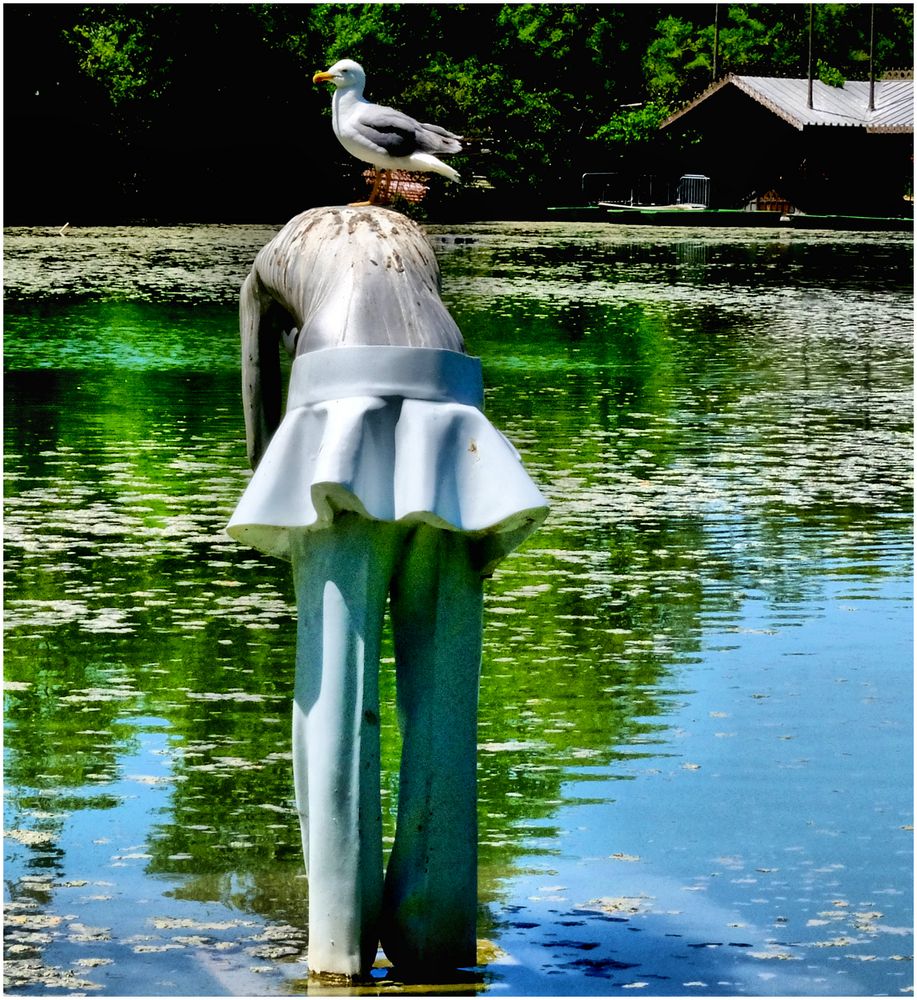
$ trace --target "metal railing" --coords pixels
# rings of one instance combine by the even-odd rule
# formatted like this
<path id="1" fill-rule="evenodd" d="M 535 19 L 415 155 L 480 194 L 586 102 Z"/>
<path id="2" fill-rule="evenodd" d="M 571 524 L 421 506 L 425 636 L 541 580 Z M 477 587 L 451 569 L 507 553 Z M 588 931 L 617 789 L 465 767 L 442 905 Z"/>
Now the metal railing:
<path id="1" fill-rule="evenodd" d="M 710 206 L 711 182 L 707 175 L 685 174 L 675 181 L 655 174 L 634 175 L 623 172 L 589 172 L 582 175 L 581 188 L 583 200 L 590 204 L 608 204 L 632 207 L 642 206 L 687 205 L 706 207 Z"/>

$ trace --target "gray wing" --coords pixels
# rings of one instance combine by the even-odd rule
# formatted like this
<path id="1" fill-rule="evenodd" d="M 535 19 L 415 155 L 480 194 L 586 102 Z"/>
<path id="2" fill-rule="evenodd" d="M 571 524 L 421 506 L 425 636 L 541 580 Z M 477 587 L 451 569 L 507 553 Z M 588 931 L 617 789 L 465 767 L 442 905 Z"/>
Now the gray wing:
<path id="1" fill-rule="evenodd" d="M 371 142 L 392 156 L 408 156 L 415 152 L 438 154 L 456 153 L 462 150 L 460 137 L 438 126 L 421 123 L 407 115 L 394 109 L 374 105 L 362 109 L 358 120 L 353 123 L 354 131 L 362 138 Z"/>

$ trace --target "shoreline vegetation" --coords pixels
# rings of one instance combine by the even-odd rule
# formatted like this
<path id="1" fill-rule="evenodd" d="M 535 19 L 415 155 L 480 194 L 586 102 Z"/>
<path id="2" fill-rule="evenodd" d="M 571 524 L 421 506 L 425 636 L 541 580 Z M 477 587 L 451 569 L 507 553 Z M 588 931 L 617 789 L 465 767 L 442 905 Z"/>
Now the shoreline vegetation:
<path id="1" fill-rule="evenodd" d="M 362 61 L 371 77 L 369 97 L 478 139 L 486 152 L 454 158 L 464 183 L 455 186 L 435 178 L 415 216 L 422 221 L 464 222 L 485 219 L 539 219 L 548 206 L 570 206 L 582 200 L 581 178 L 586 171 L 675 172 L 698 137 L 689 130 L 675 138 L 659 132 L 660 121 L 730 71 L 804 78 L 810 65 L 821 81 L 833 84 L 912 67 L 913 9 L 910 5 L 809 4 L 343 4 L 35 5 L 4 4 L 6 225 L 244 223 L 285 218 L 312 206 L 357 200 L 363 193 L 362 165 L 343 153 L 332 133 L 328 94 L 310 82 L 313 71 L 344 55 Z"/>

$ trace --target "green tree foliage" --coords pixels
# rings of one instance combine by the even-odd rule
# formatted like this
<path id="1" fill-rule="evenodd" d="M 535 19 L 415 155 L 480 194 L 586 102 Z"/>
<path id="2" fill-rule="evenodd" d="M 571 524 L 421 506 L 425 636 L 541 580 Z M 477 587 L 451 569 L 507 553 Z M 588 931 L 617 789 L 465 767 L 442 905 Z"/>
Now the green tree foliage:
<path id="1" fill-rule="evenodd" d="M 690 8 L 676 9 L 659 20 L 643 57 L 647 92 L 658 100 L 676 103 L 692 98 L 712 82 L 730 72 L 803 78 L 807 73 L 808 65 L 810 5 L 813 18 L 813 46 L 818 78 L 833 85 L 841 85 L 845 79 L 866 79 L 869 72 L 870 16 L 875 18 L 874 66 L 877 72 L 897 66 L 912 65 L 913 8 L 909 6 L 816 3 L 812 4 L 738 4 L 706 6 L 693 16 Z"/>
<path id="2" fill-rule="evenodd" d="M 151 43 L 149 24 L 120 8 L 106 8 L 103 17 L 74 25 L 66 34 L 79 51 L 78 63 L 88 77 L 102 85 L 115 106 L 147 96 L 158 97 L 172 61 L 166 53 L 160 62 L 156 61 L 156 46 Z"/>
<path id="3" fill-rule="evenodd" d="M 654 138 L 661 123 L 669 112 L 669 107 L 666 103 L 658 101 L 650 101 L 643 104 L 638 104 L 631 108 L 624 108 L 613 114 L 610 119 L 595 132 L 593 138 L 605 143 L 622 146 L 632 146 L 648 142 Z"/>

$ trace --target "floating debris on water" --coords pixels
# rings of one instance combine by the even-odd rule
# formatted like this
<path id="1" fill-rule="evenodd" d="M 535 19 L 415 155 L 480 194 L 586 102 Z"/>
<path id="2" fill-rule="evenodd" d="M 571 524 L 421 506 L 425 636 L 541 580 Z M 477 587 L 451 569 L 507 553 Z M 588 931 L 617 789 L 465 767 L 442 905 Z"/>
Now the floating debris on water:
<path id="1" fill-rule="evenodd" d="M 638 896 L 636 897 L 605 897 L 594 899 L 579 905 L 576 909 L 591 910 L 597 910 L 601 912 L 619 915 L 629 916 L 647 913 L 653 898 L 646 896 Z"/>

